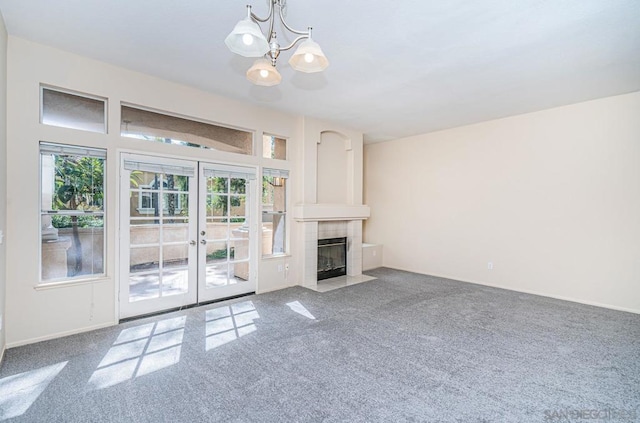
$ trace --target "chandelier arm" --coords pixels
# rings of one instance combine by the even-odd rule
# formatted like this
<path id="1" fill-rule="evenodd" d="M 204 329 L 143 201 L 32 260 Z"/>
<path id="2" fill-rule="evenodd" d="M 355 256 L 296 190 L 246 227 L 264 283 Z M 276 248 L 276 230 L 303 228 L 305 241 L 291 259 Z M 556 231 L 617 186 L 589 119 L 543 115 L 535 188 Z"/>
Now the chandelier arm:
<path id="1" fill-rule="evenodd" d="M 264 23 L 265 22 L 272 19 L 274 12 L 274 1 L 270 0 L 269 13 L 267 17 L 266 18 L 262 18 L 258 17 L 255 13 L 252 12 L 250 6 L 248 6 L 248 7 L 250 11 L 250 17 L 255 21 Z"/>
<path id="2" fill-rule="evenodd" d="M 285 51 L 290 49 L 296 45 L 296 43 L 300 41 L 301 40 L 310 38 L 309 34 L 305 34 L 307 35 L 301 35 L 296 38 L 289 46 L 282 48 L 281 46 L 280 50 L 282 51 Z"/>
<path id="3" fill-rule="evenodd" d="M 286 29 L 295 34 L 302 35 L 306 35 L 308 38 L 310 35 L 310 31 L 302 31 L 296 30 L 289 26 L 285 21 L 284 14 L 283 16 L 282 6 L 279 10 L 279 15 L 281 22 Z M 310 27 L 309 30 L 311 29 Z"/>
<path id="4" fill-rule="evenodd" d="M 275 19 L 274 12 L 273 10 L 275 6 L 274 7 L 275 0 L 271 1 L 270 19 L 269 23 L 268 40 L 270 44 L 274 34 L 274 25 Z"/>

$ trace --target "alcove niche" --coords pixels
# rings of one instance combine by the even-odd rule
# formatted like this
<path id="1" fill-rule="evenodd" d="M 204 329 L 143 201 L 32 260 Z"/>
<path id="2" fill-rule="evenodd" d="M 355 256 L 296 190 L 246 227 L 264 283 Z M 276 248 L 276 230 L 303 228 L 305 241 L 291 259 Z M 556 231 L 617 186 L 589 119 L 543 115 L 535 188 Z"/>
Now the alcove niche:
<path id="1" fill-rule="evenodd" d="M 351 190 L 348 185 L 352 183 L 349 170 L 350 163 L 351 145 L 350 139 L 341 133 L 333 131 L 325 131 L 321 133 L 319 141 L 317 145 L 317 204 L 348 204 L 352 202 L 349 198 L 349 194 Z"/>

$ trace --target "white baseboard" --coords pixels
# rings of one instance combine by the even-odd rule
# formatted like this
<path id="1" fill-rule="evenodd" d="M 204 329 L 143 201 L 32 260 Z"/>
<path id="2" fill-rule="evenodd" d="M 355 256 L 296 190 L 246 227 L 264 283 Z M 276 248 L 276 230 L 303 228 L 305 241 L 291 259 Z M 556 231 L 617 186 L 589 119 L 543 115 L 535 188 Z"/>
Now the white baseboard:
<path id="1" fill-rule="evenodd" d="M 1 367 L 2 363 L 6 349 L 4 346 L 3 347 L 0 351 L 0 365 Z"/>
<path id="2" fill-rule="evenodd" d="M 68 336 L 82 333 L 113 326 L 117 325 L 119 323 L 118 322 L 105 323 L 101 324 L 87 327 L 80 329 L 62 332 L 51 334 L 45 336 L 26 339 L 13 342 L 7 343 L 6 348 L 8 349 L 30 344 L 48 340 L 60 338 Z"/>
<path id="3" fill-rule="evenodd" d="M 415 273 L 463 282 L 511 291 L 534 295 L 561 300 L 593 306 L 619 311 L 627 312 L 636 314 L 640 314 L 640 309 L 635 309 L 591 301 L 556 295 L 533 290 L 519 289 L 507 286 L 479 281 L 461 279 L 455 276 L 436 274 L 429 274 L 418 272 L 414 270 L 396 267 L 384 266 L 389 268 Z"/>

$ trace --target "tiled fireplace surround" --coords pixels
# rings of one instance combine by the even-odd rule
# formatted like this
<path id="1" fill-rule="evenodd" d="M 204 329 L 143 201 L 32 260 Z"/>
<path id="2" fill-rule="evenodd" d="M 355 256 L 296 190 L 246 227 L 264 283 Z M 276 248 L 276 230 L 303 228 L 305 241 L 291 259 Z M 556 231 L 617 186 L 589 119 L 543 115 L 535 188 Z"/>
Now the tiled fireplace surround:
<path id="1" fill-rule="evenodd" d="M 362 220 L 343 220 L 341 221 L 322 221 L 304 222 L 304 262 L 303 285 L 311 288 L 315 288 L 317 284 L 317 244 L 319 239 L 347 237 L 347 276 L 358 276 L 362 274 Z"/>

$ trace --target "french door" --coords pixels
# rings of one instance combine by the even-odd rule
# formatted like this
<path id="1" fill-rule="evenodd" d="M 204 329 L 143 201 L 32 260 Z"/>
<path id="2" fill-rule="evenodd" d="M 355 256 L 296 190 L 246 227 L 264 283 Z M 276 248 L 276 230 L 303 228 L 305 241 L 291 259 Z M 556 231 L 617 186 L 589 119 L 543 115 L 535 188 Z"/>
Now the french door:
<path id="1" fill-rule="evenodd" d="M 162 158 L 123 153 L 121 162 L 120 277 L 120 318 L 142 315 L 255 291 L 255 277 L 252 264 L 256 246 L 251 213 L 256 197 L 255 168 Z"/>

